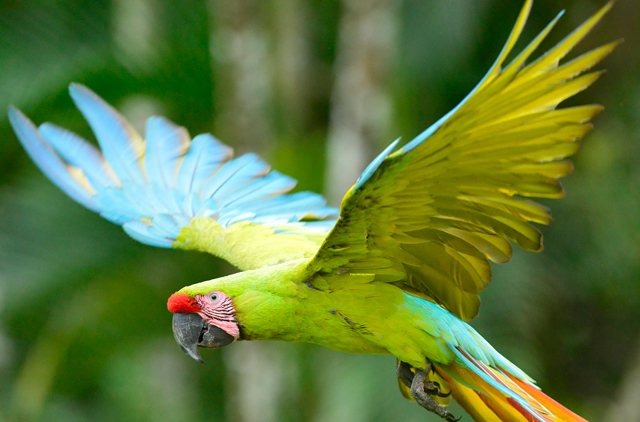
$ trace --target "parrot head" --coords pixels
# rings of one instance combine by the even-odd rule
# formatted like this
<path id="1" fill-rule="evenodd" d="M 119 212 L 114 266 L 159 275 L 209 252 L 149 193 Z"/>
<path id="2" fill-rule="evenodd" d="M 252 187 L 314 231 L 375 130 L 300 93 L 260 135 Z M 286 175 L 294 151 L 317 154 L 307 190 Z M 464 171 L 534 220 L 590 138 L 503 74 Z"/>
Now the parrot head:
<path id="1" fill-rule="evenodd" d="M 213 291 L 206 294 L 199 294 L 192 296 L 186 293 L 175 293 L 169 298 L 167 306 L 170 312 L 174 313 L 173 318 L 173 330 L 176 341 L 185 353 L 199 362 L 204 363 L 196 347 L 219 348 L 227 345 L 240 338 L 240 328 L 235 316 L 235 309 L 231 298 L 221 291 Z"/>

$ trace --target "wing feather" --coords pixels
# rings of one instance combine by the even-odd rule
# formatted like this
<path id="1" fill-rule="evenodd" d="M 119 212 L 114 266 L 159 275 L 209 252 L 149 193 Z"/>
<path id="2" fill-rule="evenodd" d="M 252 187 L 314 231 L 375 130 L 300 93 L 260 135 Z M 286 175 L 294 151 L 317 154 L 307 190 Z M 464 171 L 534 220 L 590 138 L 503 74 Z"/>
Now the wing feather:
<path id="1" fill-rule="evenodd" d="M 233 155 L 233 150 L 229 147 L 223 144 L 210 134 L 201 134 L 194 137 L 188 150 L 181 163 L 177 179 L 177 186 L 180 191 L 186 194 L 191 193 L 196 193 L 199 195 L 203 187 L 215 172 L 225 163 L 230 160 Z"/>
<path id="2" fill-rule="evenodd" d="M 578 151 L 580 139 L 591 130 L 590 120 L 602 110 L 601 106 L 591 105 L 555 110 L 561 102 L 587 88 L 602 72 L 584 73 L 610 53 L 617 43 L 603 45 L 560 66 L 559 62 L 593 27 L 612 5 L 607 5 L 548 52 L 527 66 L 527 60 L 549 33 L 561 15 L 557 17 L 504 69 L 503 63 L 521 33 L 531 6 L 530 0 L 524 6 L 508 39 L 498 58 L 484 78 L 459 105 L 397 152 L 387 148 L 363 174 L 342 201 L 340 218 L 309 266 L 309 273 L 315 274 L 314 287 L 332 290 L 343 288 L 345 283 L 362 283 L 361 272 L 369 274 L 369 281 L 393 282 L 410 293 L 426 295 L 464 320 L 474 318 L 480 303 L 478 293 L 491 282 L 490 260 L 502 264 L 511 258 L 511 242 L 529 251 L 542 251 L 542 235 L 531 223 L 550 224 L 551 216 L 547 208 L 524 197 L 559 198 L 565 194 L 558 179 L 572 172 L 572 164 L 565 159 Z M 390 268 L 396 272 L 391 278 L 387 273 Z"/>
<path id="3" fill-rule="evenodd" d="M 146 143 L 121 115 L 94 93 L 82 85 L 71 84 L 70 91 L 72 98 L 91 126 L 101 147 L 101 152 L 79 136 L 46 122 L 38 129 L 18 110 L 10 107 L 9 116 L 15 131 L 28 153 L 45 174 L 73 199 L 107 219 L 122 226 L 126 233 L 140 242 L 159 247 L 175 247 L 205 251 L 221 257 L 243 269 L 252 269 L 296 259 L 312 257 L 334 224 L 338 211 L 327 206 L 322 196 L 308 192 L 287 194 L 297 184 L 294 179 L 270 169 L 268 165 L 253 153 L 232 159 L 232 150 L 209 134 L 198 135 L 191 141 L 187 130 L 161 117 L 152 117 L 147 121 Z"/>
<path id="4" fill-rule="evenodd" d="M 152 181 L 165 190 L 171 189 L 176 187 L 177 177 L 181 160 L 187 152 L 190 140 L 189 135 L 185 128 L 180 127 L 161 117 L 154 116 L 147 120 L 146 133 L 146 150 L 144 156 L 144 169 L 149 181 Z"/>
<path id="5" fill-rule="evenodd" d="M 143 140 L 131 125 L 112 107 L 90 90 L 82 85 L 73 83 L 68 87 L 72 99 L 91 127 L 101 147 L 104 156 L 121 182 L 129 181 L 143 186 L 146 182 L 141 165 L 144 149 Z"/>

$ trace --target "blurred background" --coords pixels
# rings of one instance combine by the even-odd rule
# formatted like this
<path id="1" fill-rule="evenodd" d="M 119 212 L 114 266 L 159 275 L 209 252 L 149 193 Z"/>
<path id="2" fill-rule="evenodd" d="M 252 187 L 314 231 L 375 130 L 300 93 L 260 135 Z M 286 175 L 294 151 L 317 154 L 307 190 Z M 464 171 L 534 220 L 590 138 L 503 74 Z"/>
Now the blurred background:
<path id="1" fill-rule="evenodd" d="M 0 1 L 0 111 L 12 103 L 37 122 L 50 121 L 93 139 L 89 129 L 70 100 L 66 89 L 71 81 L 84 83 L 121 111 L 142 132 L 146 117 L 161 113 L 196 134 L 209 131 L 241 153 L 256 151 L 280 171 L 299 180 L 297 189 L 323 192 L 334 207 L 370 159 L 398 136 L 407 142 L 458 103 L 486 72 L 502 47 L 523 2 L 498 0 L 333 0 L 203 0 L 199 1 L 143 0 Z M 138 244 L 114 226 L 68 199 L 37 170 L 19 145 L 2 110 L 0 117 L 0 421 L 264 421 L 438 421 L 436 417 L 401 397 L 396 385 L 394 357 L 349 355 L 308 345 L 240 342 L 218 351 L 203 350 L 204 366 L 183 355 L 174 342 L 165 299 L 180 287 L 233 272 L 233 267 L 205 254 L 155 249 Z M 640 39 L 640 2 L 618 0 L 613 10 L 571 56 L 621 37 L 626 40 L 601 66 L 609 71 L 592 87 L 566 104 L 600 103 L 606 107 L 575 160 L 576 170 L 563 181 L 568 196 L 560 201 L 544 201 L 554 210 L 555 224 L 543 228 L 546 250 L 541 254 L 516 253 L 511 264 L 494 268 L 494 280 L 483 296 L 483 308 L 472 324 L 501 352 L 537 380 L 546 393 L 592 421 L 640 421 Z M 544 52 L 602 6 L 603 0 L 536 0 L 520 49 L 563 8 L 567 12 L 540 50 Z"/>

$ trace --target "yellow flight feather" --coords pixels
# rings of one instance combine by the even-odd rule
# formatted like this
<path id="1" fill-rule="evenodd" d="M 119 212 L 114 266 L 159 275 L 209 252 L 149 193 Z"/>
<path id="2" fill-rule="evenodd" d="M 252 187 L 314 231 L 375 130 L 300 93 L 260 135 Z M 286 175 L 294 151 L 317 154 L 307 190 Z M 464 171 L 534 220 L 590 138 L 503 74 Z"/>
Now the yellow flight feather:
<path id="1" fill-rule="evenodd" d="M 578 142 L 592 127 L 589 121 L 602 110 L 602 106 L 588 105 L 556 110 L 559 103 L 585 89 L 599 77 L 602 72 L 582 73 L 593 67 L 616 47 L 617 42 L 604 45 L 560 66 L 559 62 L 593 27 L 612 6 L 607 5 L 540 58 L 527 65 L 526 61 L 550 32 L 560 15 L 553 21 L 503 70 L 503 64 L 523 30 L 532 2 L 527 0 L 505 45 L 491 69 L 467 98 L 444 118 L 403 149 L 391 154 L 370 174 L 349 191 L 342 202 L 341 217 L 309 265 L 309 270 L 323 286 L 338 288 L 355 280 L 347 276 L 334 277 L 338 274 L 358 273 L 361 269 L 376 275 L 369 280 L 392 282 L 412 294 L 422 293 L 463 319 L 468 320 L 476 316 L 480 302 L 478 294 L 491 280 L 491 269 L 488 260 L 503 263 L 511 258 L 510 240 L 526 250 L 542 251 L 542 235 L 530 222 L 548 224 L 551 220 L 549 209 L 522 197 L 559 198 L 565 194 L 557 179 L 570 173 L 573 165 L 565 160 L 579 149 Z M 393 275 L 386 273 L 393 267 Z"/>

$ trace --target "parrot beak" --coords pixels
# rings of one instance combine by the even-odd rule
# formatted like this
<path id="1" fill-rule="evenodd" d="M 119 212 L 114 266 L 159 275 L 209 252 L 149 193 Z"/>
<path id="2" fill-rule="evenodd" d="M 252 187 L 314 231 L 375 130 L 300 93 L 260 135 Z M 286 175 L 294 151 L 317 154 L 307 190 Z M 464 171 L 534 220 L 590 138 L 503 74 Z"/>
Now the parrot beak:
<path id="1" fill-rule="evenodd" d="M 174 313 L 173 320 L 173 328 L 174 336 L 178 344 L 183 351 L 192 358 L 204 364 L 204 362 L 197 349 L 198 346 L 209 348 L 219 348 L 227 345 L 233 342 L 235 338 L 218 327 L 207 324 L 201 316 L 196 313 Z"/>

